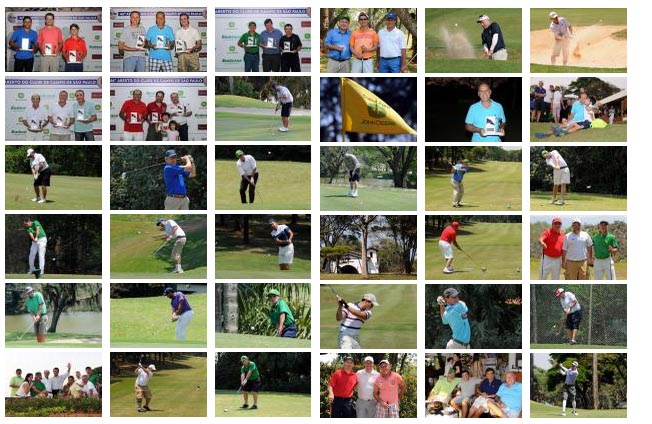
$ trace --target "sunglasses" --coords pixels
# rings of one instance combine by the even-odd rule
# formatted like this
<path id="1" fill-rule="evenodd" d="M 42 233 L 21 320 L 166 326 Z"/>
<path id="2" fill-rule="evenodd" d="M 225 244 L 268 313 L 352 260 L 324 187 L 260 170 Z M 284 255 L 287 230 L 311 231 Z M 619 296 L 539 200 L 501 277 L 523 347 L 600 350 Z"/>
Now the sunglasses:
<path id="1" fill-rule="evenodd" d="M 359 18 L 359 21 L 367 21 L 370 19 L 366 18 Z"/>

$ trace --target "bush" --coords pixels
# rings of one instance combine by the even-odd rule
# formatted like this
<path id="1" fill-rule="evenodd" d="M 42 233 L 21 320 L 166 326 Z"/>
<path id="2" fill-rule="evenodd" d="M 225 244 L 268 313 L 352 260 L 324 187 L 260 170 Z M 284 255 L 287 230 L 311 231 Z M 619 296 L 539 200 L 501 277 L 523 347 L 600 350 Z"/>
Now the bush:
<path id="1" fill-rule="evenodd" d="M 14 398 L 5 398 L 5 415 L 8 417 L 41 417 L 86 414 L 92 415 L 101 414 L 102 410 L 102 403 L 101 399 L 89 399 L 85 398 L 72 400 L 52 399 L 36 399 Z"/>

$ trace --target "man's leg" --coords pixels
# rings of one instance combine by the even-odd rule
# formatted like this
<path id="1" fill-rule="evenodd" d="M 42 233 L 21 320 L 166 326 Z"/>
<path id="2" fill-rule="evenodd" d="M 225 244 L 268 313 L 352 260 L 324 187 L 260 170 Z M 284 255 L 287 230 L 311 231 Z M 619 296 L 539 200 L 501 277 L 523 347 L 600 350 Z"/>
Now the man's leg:
<path id="1" fill-rule="evenodd" d="M 249 183 L 244 176 L 241 176 L 240 189 L 239 191 L 242 205 L 247 203 L 246 196 L 246 192 L 247 188 L 250 184 Z"/>
<path id="2" fill-rule="evenodd" d="M 242 391 L 244 392 L 242 392 L 243 399 L 243 403 L 242 408 L 244 408 L 248 407 L 248 394 L 250 393 Z"/>
<path id="3" fill-rule="evenodd" d="M 189 129 L 188 124 L 182 124 L 184 125 L 180 125 L 178 129 L 179 133 L 179 137 L 180 141 L 188 141 L 189 139 Z"/>
<path id="4" fill-rule="evenodd" d="M 46 258 L 46 251 L 47 239 L 43 238 L 44 239 L 39 239 L 38 244 L 39 263 L 40 269 L 40 275 L 44 274 L 44 270 Z"/>
<path id="5" fill-rule="evenodd" d="M 28 259 L 29 267 L 29 274 L 33 273 L 35 269 L 34 264 L 36 256 L 39 250 L 38 243 L 39 242 L 32 242 L 30 248 Z"/>
<path id="6" fill-rule="evenodd" d="M 179 318 L 177 322 L 176 329 L 176 340 L 186 340 L 186 334 L 191 321 L 194 315 L 194 311 L 190 310 L 182 314 Z"/>

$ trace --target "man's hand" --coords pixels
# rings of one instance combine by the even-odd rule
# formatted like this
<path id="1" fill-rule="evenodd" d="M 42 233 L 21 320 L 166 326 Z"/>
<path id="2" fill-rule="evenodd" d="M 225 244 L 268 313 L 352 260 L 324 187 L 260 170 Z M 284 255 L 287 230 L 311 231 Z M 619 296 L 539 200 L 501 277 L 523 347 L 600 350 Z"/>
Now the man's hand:
<path id="1" fill-rule="evenodd" d="M 172 314 L 171 321 L 173 321 L 173 322 L 178 320 L 179 318 L 179 317 L 174 311 Z"/>
<path id="2" fill-rule="evenodd" d="M 567 314 L 570 314 L 570 308 L 564 308 L 564 312 Z"/>
<path id="3" fill-rule="evenodd" d="M 337 295 L 336 294 L 336 298 L 338 303 L 342 308 L 347 309 L 348 309 L 348 304 L 341 296 Z"/>
<path id="4" fill-rule="evenodd" d="M 280 108 L 281 105 L 280 102 L 277 102 L 275 109 L 275 114 L 277 113 Z"/>
<path id="5" fill-rule="evenodd" d="M 438 295 L 437 300 L 438 305 L 443 306 L 447 305 L 446 304 L 446 302 L 443 296 L 439 296 Z"/>
<path id="6" fill-rule="evenodd" d="M 547 244 L 545 242 L 541 241 L 540 240 L 540 244 L 542 248 L 543 249 L 545 249 L 543 250 L 547 249 Z"/>

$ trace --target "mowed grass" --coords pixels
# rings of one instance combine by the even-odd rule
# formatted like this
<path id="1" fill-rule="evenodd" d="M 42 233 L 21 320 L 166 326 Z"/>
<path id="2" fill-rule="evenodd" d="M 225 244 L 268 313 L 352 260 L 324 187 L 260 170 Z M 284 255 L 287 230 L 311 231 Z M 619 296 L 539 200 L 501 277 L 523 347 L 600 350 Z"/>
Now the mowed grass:
<path id="1" fill-rule="evenodd" d="M 417 294 L 416 285 L 412 284 L 395 284 L 389 285 L 379 284 L 333 284 L 332 286 L 337 293 L 348 302 L 358 302 L 365 293 L 374 293 L 380 306 L 372 308 L 372 318 L 367 321 L 360 332 L 360 344 L 363 349 L 415 349 L 417 333 L 416 299 Z M 337 302 L 335 297 L 326 285 L 320 285 L 320 349 L 338 349 L 338 336 L 340 323 L 335 319 L 337 307 Z"/>
<path id="2" fill-rule="evenodd" d="M 111 376 L 110 383 L 110 394 L 111 398 L 110 413 L 111 417 L 130 417 L 134 416 L 145 417 L 205 417 L 207 412 L 207 358 L 189 356 L 182 360 L 178 361 L 181 366 L 174 368 L 168 368 L 164 365 L 157 365 L 158 370 L 150 381 L 149 386 L 152 393 L 152 400 L 150 404 L 151 411 L 143 413 L 137 412 L 134 391 L 135 375 L 131 372 L 124 376 Z"/>
<path id="3" fill-rule="evenodd" d="M 380 273 L 378 274 L 369 274 L 367 280 L 416 280 L 418 276 L 414 273 L 410 274 Z M 361 280 L 362 278 L 360 274 L 342 274 L 320 273 L 320 280 Z"/>
<path id="4" fill-rule="evenodd" d="M 254 114 L 231 112 L 215 112 L 215 141 L 276 141 L 280 142 L 291 141 L 311 141 L 311 116 L 290 116 L 289 131 L 281 133 L 278 129 L 282 124 L 279 111 L 275 115 L 272 110 L 263 114 Z"/>
<path id="5" fill-rule="evenodd" d="M 35 197 L 32 176 L 27 174 L 17 174 L 5 173 L 5 209 L 12 210 L 100 210 L 102 206 L 102 189 L 101 178 L 91 177 L 52 176 L 51 185 L 48 189 L 47 204 L 39 204 L 30 200 Z"/>
<path id="6" fill-rule="evenodd" d="M 207 232 L 205 217 L 189 215 L 181 217 L 173 217 L 165 216 L 175 220 L 187 235 L 187 241 L 182 252 L 182 266 L 185 272 L 181 274 L 171 274 L 172 266 L 170 256 L 173 243 L 169 243 L 154 256 L 153 252 L 164 242 L 164 231 L 155 225 L 156 215 L 111 215 L 110 242 L 111 246 L 110 257 L 111 278 L 141 278 L 156 279 L 173 278 L 178 280 L 187 279 L 206 278 L 207 250 L 206 244 Z"/>
<path id="7" fill-rule="evenodd" d="M 21 341 L 17 338 L 22 336 L 24 331 L 14 332 L 5 332 L 5 346 L 11 348 L 102 348 L 101 335 L 94 335 L 70 333 L 48 333 L 46 336 L 46 344 L 41 344 L 37 343 L 33 332 L 31 330 L 23 336 Z"/>
<path id="8" fill-rule="evenodd" d="M 311 192 L 310 188 L 311 168 L 309 162 L 271 161 L 260 160 L 256 161 L 259 172 L 259 179 L 257 184 L 255 202 L 251 204 L 242 204 L 239 195 L 241 177 L 236 167 L 236 159 L 230 160 L 215 160 L 216 173 L 215 178 L 216 195 L 215 208 L 219 210 L 309 210 L 311 206 Z"/>
<path id="9" fill-rule="evenodd" d="M 254 410 L 250 409 L 241 409 L 240 407 L 243 403 L 242 394 L 238 394 L 236 389 L 232 390 L 215 390 L 215 409 L 217 417 L 235 418 L 258 417 L 310 417 L 311 413 L 310 402 L 310 394 L 303 394 L 272 392 L 268 392 L 264 391 L 260 392 L 258 400 L 258 409 Z M 250 393 L 249 398 L 249 404 L 252 405 L 252 396 Z"/>
<path id="10" fill-rule="evenodd" d="M 240 96 L 232 95 L 215 95 L 215 103 L 216 107 L 241 107 L 274 110 L 276 105 L 270 102 L 265 102 L 257 99 Z"/>
<path id="11" fill-rule="evenodd" d="M 544 405 L 536 402 L 530 401 L 530 418 L 578 418 L 582 419 L 601 418 L 627 418 L 627 409 L 613 409 L 609 410 L 603 409 L 595 410 L 577 409 L 578 415 L 577 417 L 570 413 L 571 408 L 567 408 L 567 414 L 565 417 L 561 417 L 561 406 L 556 406 Z"/>
<path id="12" fill-rule="evenodd" d="M 464 253 L 454 248 L 454 259 L 453 266 L 456 272 L 449 274 L 443 273 L 444 259 L 438 245 L 439 235 L 434 238 L 428 233 L 426 240 L 426 279 L 431 280 L 519 280 L 523 277 L 520 271 L 521 263 L 522 223 L 470 223 L 462 226 L 458 231 L 457 243 L 474 259 L 469 259 Z M 487 268 L 486 272 L 482 272 L 482 267 Z"/>
<path id="13" fill-rule="evenodd" d="M 508 162 L 484 161 L 470 164 L 470 170 L 463 179 L 465 193 L 462 202 L 463 208 L 452 208 L 452 198 L 453 190 L 451 184 L 451 174 L 442 172 L 426 173 L 425 189 L 426 201 L 426 210 L 451 211 L 492 211 L 496 210 L 509 211 L 522 211 L 522 162 Z"/>
<path id="14" fill-rule="evenodd" d="M 278 337 L 261 336 L 257 335 L 239 334 L 215 333 L 215 345 L 218 349 L 223 348 L 311 348 L 311 339 L 302 339 Z"/>
<path id="15" fill-rule="evenodd" d="M 426 72 L 441 73 L 455 72 L 460 73 L 520 73 L 522 69 L 522 26 L 521 9 L 517 8 L 506 9 L 426 9 L 426 61 L 425 68 Z M 488 14 L 493 22 L 497 22 L 500 26 L 508 53 L 508 61 L 496 61 L 482 58 L 483 50 L 481 43 L 482 28 L 472 17 Z M 463 33 L 473 48 L 477 58 L 465 59 L 459 59 L 450 57 L 445 43 L 441 33 L 443 27 L 452 34 Z"/>
<path id="16" fill-rule="evenodd" d="M 417 203 L 417 189 L 384 188 L 371 186 L 365 186 L 364 179 L 359 186 L 358 193 L 358 197 L 354 198 L 346 196 L 349 190 L 349 184 L 320 184 L 320 207 L 322 211 L 415 211 Z"/>
<path id="17" fill-rule="evenodd" d="M 547 203 L 551 200 L 551 191 L 542 192 L 538 191 L 530 191 L 530 209 L 533 211 L 597 211 L 627 211 L 627 196 L 623 195 L 617 195 L 590 193 L 578 193 L 576 192 L 567 194 L 565 201 L 565 205 L 561 206 Z"/>
<path id="18" fill-rule="evenodd" d="M 42 275 L 39 279 L 100 279 L 102 275 L 78 274 L 48 274 L 46 266 L 46 274 Z M 5 279 L 35 279 L 34 275 L 25 273 L 26 274 L 5 274 Z"/>
<path id="19" fill-rule="evenodd" d="M 599 8 L 594 9 L 590 8 L 561 8 L 554 10 L 558 15 L 567 19 L 576 27 L 594 25 L 627 25 L 627 8 L 618 8 Z M 550 9 L 546 8 L 542 9 L 531 8 L 530 13 L 530 30 L 537 30 L 548 29 L 550 25 L 550 21 L 549 17 Z"/>
<path id="20" fill-rule="evenodd" d="M 530 141 L 535 142 L 549 142 L 553 140 L 556 142 L 627 142 L 627 124 L 615 124 L 602 129 L 594 129 L 582 130 L 560 137 L 551 136 L 546 138 L 536 138 L 535 133 L 546 133 L 550 131 L 552 123 L 530 123 Z"/>
<path id="21" fill-rule="evenodd" d="M 540 270 L 540 259 L 530 257 L 530 280 L 539 280 Z M 616 276 L 617 280 L 627 280 L 627 261 L 621 261 L 614 264 L 615 268 Z M 591 278 L 593 279 L 595 276 L 594 270 L 591 268 Z M 563 270 L 560 275 L 563 281 Z"/>
<path id="22" fill-rule="evenodd" d="M 578 349 L 622 349 L 627 346 L 621 345 L 612 345 L 576 344 L 571 346 L 568 344 L 559 343 L 557 344 L 531 344 L 531 349 L 567 349 L 570 347 L 575 350 Z"/>
<path id="23" fill-rule="evenodd" d="M 170 301 L 166 296 L 114 299 L 110 300 L 111 315 L 110 328 L 111 347 L 206 347 L 207 294 L 190 294 L 186 296 L 195 314 L 188 329 L 185 341 L 175 339 L 176 323 L 170 321 L 171 313 Z"/>

